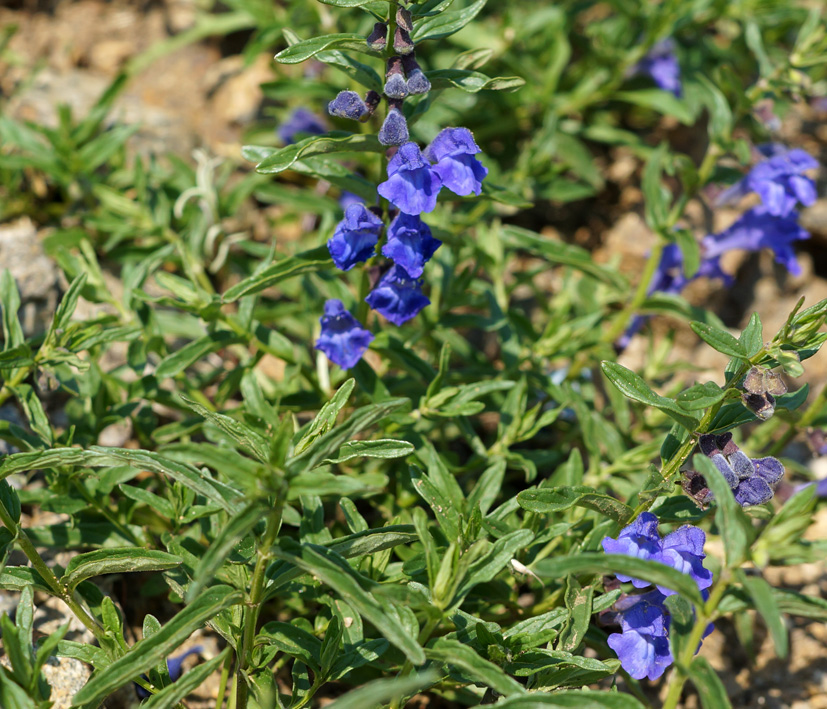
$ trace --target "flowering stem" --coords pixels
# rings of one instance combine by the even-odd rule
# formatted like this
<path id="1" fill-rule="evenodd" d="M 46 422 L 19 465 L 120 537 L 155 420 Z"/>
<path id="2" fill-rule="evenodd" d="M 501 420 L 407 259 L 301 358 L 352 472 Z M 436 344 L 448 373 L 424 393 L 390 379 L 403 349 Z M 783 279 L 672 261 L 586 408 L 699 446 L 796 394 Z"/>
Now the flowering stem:
<path id="1" fill-rule="evenodd" d="M 606 332 L 602 338 L 604 342 L 613 343 L 624 331 L 632 318 L 646 299 L 649 286 L 659 263 L 666 244 L 663 240 L 659 240 L 652 250 L 646 263 L 643 274 L 632 299 L 615 320 L 611 328 Z"/>
<path id="2" fill-rule="evenodd" d="M 268 517 L 265 532 L 257 550 L 257 559 L 244 616 L 242 640 L 238 655 L 236 678 L 235 705 L 237 709 L 246 709 L 248 700 L 247 670 L 251 664 L 253 647 L 262 601 L 265 583 L 265 573 L 273 557 L 271 553 L 280 528 L 285 495 L 281 489 L 276 495 L 276 505 Z"/>
<path id="3" fill-rule="evenodd" d="M 717 608 L 728 586 L 728 572 L 724 569 L 718 581 L 713 587 L 709 597 L 702 608 L 698 610 L 696 619 L 693 628 L 686 640 L 680 657 L 676 658 L 675 669 L 671 678 L 667 694 L 662 709 L 676 709 L 681 696 L 684 684 L 688 676 L 688 668 L 691 664 L 702 641 L 704 633 L 709 623 L 714 621 L 717 616 Z"/>

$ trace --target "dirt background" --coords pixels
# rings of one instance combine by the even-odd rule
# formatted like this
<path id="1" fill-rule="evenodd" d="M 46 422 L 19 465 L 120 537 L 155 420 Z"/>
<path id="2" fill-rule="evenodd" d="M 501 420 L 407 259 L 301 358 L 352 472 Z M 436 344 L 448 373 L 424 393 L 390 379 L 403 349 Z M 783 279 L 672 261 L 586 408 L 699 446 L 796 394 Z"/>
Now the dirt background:
<path id="1" fill-rule="evenodd" d="M 194 27 L 197 15 L 196 0 L 159 0 L 108 2 L 101 0 L 6 0 L 0 8 L 0 27 L 19 27 L 10 44 L 12 61 L 0 67 L 0 101 L 8 115 L 54 126 L 58 104 L 69 104 L 78 116 L 86 112 L 116 74 L 141 53 Z M 279 75 L 268 53 L 246 67 L 238 53 L 246 37 L 240 35 L 189 44 L 161 57 L 133 78 L 113 109 L 113 120 L 141 125 L 129 148 L 139 154 L 174 152 L 188 159 L 194 147 L 239 163 L 243 129 L 261 114 L 263 98 L 258 85 Z M 737 642 L 732 625 L 725 622 L 705 641 L 702 652 L 721 674 L 735 708 L 807 709 L 827 708 L 827 626 L 788 618 L 791 635 L 789 659 L 778 659 L 758 622 L 755 658 L 750 658 Z M 761 315 L 768 339 L 779 327 L 802 294 L 809 306 L 827 297 L 827 198 L 802 213 L 802 222 L 813 236 L 798 249 L 804 274 L 793 278 L 774 263 L 771 254 L 728 255 L 723 268 L 737 274 L 735 286 L 726 290 L 713 283 L 694 282 L 686 294 L 690 302 L 710 304 L 732 329 L 743 327 L 753 309 Z M 589 245 L 599 262 L 620 258 L 621 271 L 638 274 L 654 239 L 643 221 L 639 161 L 621 149 L 614 150 L 606 167 L 608 186 L 598 211 L 585 204 L 574 220 L 568 212 L 565 222 L 579 225 L 569 230 L 559 224 L 538 223 L 532 226 L 552 238 Z M 36 303 L 56 301 L 54 269 L 32 238 L 38 224 L 0 225 L 0 267 L 29 269 Z M 698 380 L 721 380 L 725 358 L 703 345 L 689 329 L 667 318 L 655 318 L 650 329 L 655 338 L 676 331 L 669 359 L 693 362 Z M 827 165 L 827 113 L 802 104 L 785 117 L 777 139 L 789 145 L 803 147 Z M 767 570 L 766 577 L 772 584 L 822 596 L 827 590 L 827 575 L 824 563 Z M 89 674 L 79 661 L 51 667 L 55 709 L 62 709 Z M 827 383 L 827 351 L 808 361 L 804 380 L 816 391 Z M 812 458 L 800 444 L 787 452 L 812 469 L 814 477 L 827 477 L 827 458 Z M 619 360 L 627 367 L 643 368 L 647 341 L 638 336 Z M 41 603 L 40 632 L 47 632 L 65 619 L 56 604 Z M 744 208 L 715 211 L 713 228 L 725 228 Z M 214 683 L 208 683 L 188 704 L 192 709 L 215 705 L 208 701 Z M 710 216 L 694 204 L 687 217 L 700 234 Z M 218 650 L 214 637 L 192 638 L 183 649 L 200 643 L 207 658 Z M 822 540 L 827 534 L 827 514 L 820 514 L 808 534 Z M 106 704 L 112 709 L 136 703 L 127 690 Z M 110 592 L 122 602 L 127 601 L 127 587 L 114 580 Z M 679 138 L 680 128 L 664 119 L 663 129 Z M 0 606 L 13 611 L 14 597 L 0 597 Z M 825 171 L 819 177 L 819 194 L 825 194 Z M 684 706 L 699 706 L 690 691 Z M 416 706 L 428 706 L 427 698 L 417 698 Z"/>

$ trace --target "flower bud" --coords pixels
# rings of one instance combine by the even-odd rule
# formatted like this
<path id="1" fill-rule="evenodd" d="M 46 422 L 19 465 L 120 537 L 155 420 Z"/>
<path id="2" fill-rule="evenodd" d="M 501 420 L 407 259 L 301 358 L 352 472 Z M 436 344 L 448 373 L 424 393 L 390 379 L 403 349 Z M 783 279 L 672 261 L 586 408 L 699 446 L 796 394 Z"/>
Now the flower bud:
<path id="1" fill-rule="evenodd" d="M 386 146 L 401 145 L 409 141 L 409 134 L 406 121 L 399 107 L 395 106 L 391 106 L 380 130 L 378 135 L 378 139 L 381 144 Z"/>
<path id="2" fill-rule="evenodd" d="M 353 120 L 359 120 L 369 111 L 365 103 L 357 93 L 353 91 L 341 91 L 334 100 L 329 103 L 328 108 L 330 115 L 346 118 Z"/>
<path id="3" fill-rule="evenodd" d="M 431 88 L 431 84 L 417 63 L 413 55 L 409 55 L 402 58 L 403 68 L 407 78 L 407 86 L 409 95 L 414 95 L 427 93 Z"/>
<path id="4" fill-rule="evenodd" d="M 389 58 L 387 63 L 386 82 L 384 88 L 384 92 L 387 97 L 393 99 L 404 99 L 408 94 L 408 88 L 404 76 L 401 57 L 396 56 Z"/>
<path id="5" fill-rule="evenodd" d="M 382 22 L 376 22 L 372 31 L 366 39 L 366 43 L 371 50 L 378 51 L 384 51 L 387 45 L 387 32 L 388 28 L 386 24 Z"/>
<path id="6" fill-rule="evenodd" d="M 366 122 L 373 114 L 381 101 L 381 95 L 377 92 L 373 90 L 369 90 L 366 95 L 364 101 L 367 109 L 367 113 L 361 119 L 362 122 Z"/>
<path id="7" fill-rule="evenodd" d="M 413 28 L 411 12 L 405 8 L 399 7 L 396 14 L 396 21 L 398 26 L 409 33 L 413 31 Z"/>
<path id="8" fill-rule="evenodd" d="M 408 31 L 401 28 L 402 27 L 397 27 L 394 36 L 394 41 L 393 43 L 394 51 L 401 55 L 406 55 L 412 53 L 415 48 L 414 42 L 412 40 Z"/>

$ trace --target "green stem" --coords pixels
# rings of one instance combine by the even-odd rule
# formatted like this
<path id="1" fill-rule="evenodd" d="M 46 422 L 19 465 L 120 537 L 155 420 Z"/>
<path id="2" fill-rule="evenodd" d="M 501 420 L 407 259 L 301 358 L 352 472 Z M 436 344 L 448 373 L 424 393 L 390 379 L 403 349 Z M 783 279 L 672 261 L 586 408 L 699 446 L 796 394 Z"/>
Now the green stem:
<path id="1" fill-rule="evenodd" d="M 64 587 L 46 563 L 24 531 L 8 511 L 4 504 L 0 503 L 0 521 L 13 535 L 17 544 L 54 595 L 62 600 L 70 609 L 80 621 L 102 645 L 107 639 L 106 632 L 88 612 L 75 599 L 70 591 Z"/>
<path id="2" fill-rule="evenodd" d="M 281 491 L 276 494 L 277 503 L 267 520 L 267 526 L 257 551 L 257 558 L 244 617 L 241 647 L 238 652 L 238 662 L 236 672 L 236 680 L 235 703 L 236 709 L 246 709 L 248 700 L 248 688 L 246 674 L 251 664 L 253 647 L 263 596 L 267 569 L 273 557 L 272 548 L 277 538 L 281 523 L 285 495 Z"/>
<path id="3" fill-rule="evenodd" d="M 728 575 L 725 570 L 713 588 L 708 599 L 702 608 L 697 610 L 696 620 L 679 658 L 676 658 L 675 669 L 671 678 L 666 698 L 663 705 L 663 709 L 676 709 L 681 696 L 684 684 L 688 676 L 688 668 L 691 664 L 704 635 L 706 628 L 717 616 L 717 608 L 728 586 Z"/>
<path id="4" fill-rule="evenodd" d="M 435 629 L 437 628 L 443 617 L 442 612 L 429 617 L 419 634 L 418 640 L 419 646 L 424 646 L 430 638 Z M 403 677 L 410 673 L 413 669 L 413 665 L 410 660 L 406 660 L 398 676 Z M 403 702 L 403 698 L 400 697 L 393 700 L 389 705 L 389 709 L 399 709 Z"/>

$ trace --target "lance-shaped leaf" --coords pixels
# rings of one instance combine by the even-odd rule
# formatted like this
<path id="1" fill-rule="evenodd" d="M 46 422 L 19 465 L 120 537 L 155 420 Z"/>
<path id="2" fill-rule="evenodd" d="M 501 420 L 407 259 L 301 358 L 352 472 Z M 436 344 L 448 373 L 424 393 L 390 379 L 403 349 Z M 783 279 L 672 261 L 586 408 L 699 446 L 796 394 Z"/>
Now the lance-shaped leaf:
<path id="1" fill-rule="evenodd" d="M 462 10 L 442 12 L 415 24 L 412 39 L 417 43 L 429 39 L 438 39 L 452 35 L 473 20 L 486 4 L 487 0 L 478 0 Z"/>
<path id="2" fill-rule="evenodd" d="M 189 694 L 200 686 L 225 660 L 232 648 L 226 647 L 218 655 L 187 672 L 178 680 L 152 696 L 141 705 L 141 709 L 172 709 Z"/>
<path id="3" fill-rule="evenodd" d="M 384 705 L 390 700 L 414 694 L 419 691 L 426 689 L 438 681 L 439 675 L 431 669 L 416 675 L 389 679 L 376 680 L 343 695 L 327 705 L 327 709 L 362 709 Z"/>
<path id="4" fill-rule="evenodd" d="M 390 459 L 404 457 L 413 453 L 415 449 L 413 445 L 408 442 L 386 439 L 363 441 L 352 441 L 344 443 L 339 450 L 338 457 L 322 460 L 326 464 L 337 464 L 359 457 Z"/>
<path id="5" fill-rule="evenodd" d="M 595 510 L 623 524 L 632 516 L 633 512 L 628 506 L 612 497 L 585 486 L 545 488 L 525 490 L 517 494 L 517 501 L 522 508 L 538 514 L 549 514 L 568 509 L 573 506 L 580 506 Z"/>
<path id="6" fill-rule="evenodd" d="M 469 93 L 474 93 L 484 90 L 514 91 L 525 85 L 525 79 L 515 76 L 493 78 L 479 72 L 456 69 L 445 69 L 428 72 L 427 75 L 431 83 L 432 90 L 450 88 L 458 88 Z"/>
<path id="7" fill-rule="evenodd" d="M 221 585 L 209 588 L 156 633 L 136 643 L 129 652 L 102 671 L 96 673 L 89 681 L 74 697 L 74 705 L 90 704 L 100 701 L 124 684 L 125 680 L 136 678 L 165 659 L 193 632 L 224 609 L 242 602 L 244 594 L 228 586 Z"/>
<path id="8" fill-rule="evenodd" d="M 168 570 L 175 567 L 182 563 L 182 558 L 161 551 L 144 549 L 136 547 L 102 549 L 80 554 L 71 559 L 60 581 L 71 591 L 82 581 L 104 574 Z"/>
<path id="9" fill-rule="evenodd" d="M 215 425 L 234 440 L 243 448 L 262 462 L 267 462 L 269 457 L 269 442 L 265 436 L 248 425 L 229 416 L 211 411 L 193 400 L 181 395 L 181 399 L 188 407 L 208 421 Z"/>
<path id="10" fill-rule="evenodd" d="M 337 593 L 364 618 L 374 625 L 387 640 L 401 650 L 413 664 L 419 665 L 425 662 L 425 656 L 421 647 L 404 629 L 397 620 L 386 613 L 370 591 L 365 589 L 377 586 L 374 582 L 358 573 L 339 555 L 323 547 L 303 544 L 299 550 L 300 556 L 278 549 L 274 549 L 274 555 L 292 564 L 319 579 Z"/>
<path id="11" fill-rule="evenodd" d="M 471 678 L 474 682 L 490 687 L 502 695 L 506 696 L 525 693 L 525 687 L 507 674 L 497 665 L 481 657 L 473 648 L 456 640 L 441 637 L 432 647 L 426 649 L 425 654 L 429 659 L 444 663 L 459 670 L 462 674 Z"/>
<path id="12" fill-rule="evenodd" d="M 279 149 L 245 146 L 242 151 L 245 158 L 259 161 L 256 167 L 257 172 L 264 174 L 275 174 L 290 168 L 294 163 L 304 158 L 333 153 L 364 152 L 384 152 L 385 148 L 379 142 L 377 136 L 370 134 L 352 134 L 340 131 L 333 131 L 323 136 L 311 136 L 295 143 Z"/>
<path id="13" fill-rule="evenodd" d="M 323 35 L 305 40 L 298 41 L 275 55 L 275 61 L 284 64 L 295 64 L 306 60 L 327 49 L 341 49 L 366 53 L 374 56 L 378 56 L 376 52 L 370 49 L 362 35 L 349 33 Z"/>
<path id="14" fill-rule="evenodd" d="M 647 581 L 654 585 L 661 585 L 677 592 L 694 604 L 699 605 L 704 603 L 696 583 L 690 576 L 659 562 L 641 559 L 634 557 L 616 554 L 607 554 L 596 552 L 585 552 L 574 556 L 549 558 L 539 561 L 534 568 L 535 573 L 542 578 L 562 578 L 570 574 L 621 574 Z"/>

